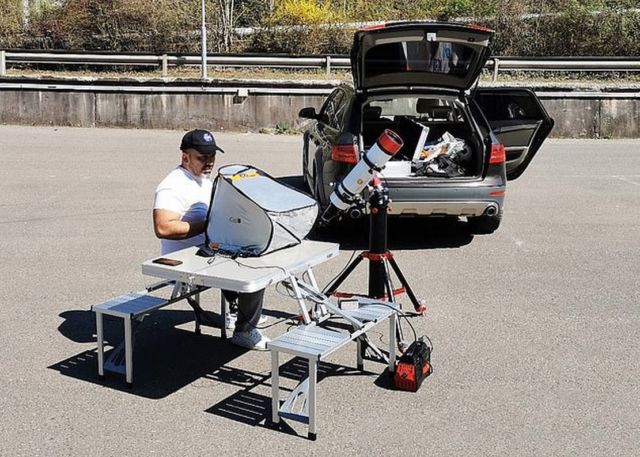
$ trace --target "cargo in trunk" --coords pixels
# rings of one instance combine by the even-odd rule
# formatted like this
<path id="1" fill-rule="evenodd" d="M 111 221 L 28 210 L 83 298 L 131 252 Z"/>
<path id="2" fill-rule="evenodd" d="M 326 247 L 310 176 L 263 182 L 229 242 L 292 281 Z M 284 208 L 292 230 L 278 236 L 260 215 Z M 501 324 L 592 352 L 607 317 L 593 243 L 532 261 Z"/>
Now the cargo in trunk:
<path id="1" fill-rule="evenodd" d="M 461 178 L 472 178 L 481 174 L 482 170 L 484 148 L 480 137 L 474 130 L 462 103 L 452 97 L 434 98 L 412 95 L 396 95 L 385 97 L 379 96 L 371 99 L 364 105 L 362 113 L 362 145 L 366 151 L 385 128 L 397 132 L 404 142 L 403 148 L 390 160 L 382 174 L 387 178 L 404 177 L 450 179 Z"/>

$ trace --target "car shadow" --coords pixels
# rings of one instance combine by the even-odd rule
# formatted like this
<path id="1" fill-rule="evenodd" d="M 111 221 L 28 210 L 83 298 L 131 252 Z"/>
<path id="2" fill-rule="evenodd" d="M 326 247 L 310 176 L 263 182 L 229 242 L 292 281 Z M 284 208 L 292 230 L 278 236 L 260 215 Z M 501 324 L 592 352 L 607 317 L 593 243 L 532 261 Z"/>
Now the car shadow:
<path id="1" fill-rule="evenodd" d="M 393 250 L 418 250 L 429 249 L 458 248 L 470 244 L 474 237 L 468 229 L 467 224 L 456 217 L 389 217 L 388 222 L 388 249 Z M 344 250 L 363 250 L 368 248 L 369 241 L 369 225 L 368 216 L 358 220 L 343 219 L 325 228 L 321 228 L 316 225 L 308 236 L 309 239 L 320 241 L 327 241 L 339 243 Z M 301 175 L 292 175 L 277 178 L 281 182 L 308 194 L 308 189 Z"/>
<path id="2" fill-rule="evenodd" d="M 389 218 L 387 226 L 387 241 L 389 250 L 415 250 L 457 248 L 470 244 L 474 238 L 467 228 L 466 223 L 455 218 L 440 218 L 416 217 L 414 218 Z M 325 228 L 314 227 L 308 238 L 314 240 L 336 242 L 345 250 L 366 250 L 369 246 L 369 220 L 365 218 L 358 221 L 344 220 Z"/>

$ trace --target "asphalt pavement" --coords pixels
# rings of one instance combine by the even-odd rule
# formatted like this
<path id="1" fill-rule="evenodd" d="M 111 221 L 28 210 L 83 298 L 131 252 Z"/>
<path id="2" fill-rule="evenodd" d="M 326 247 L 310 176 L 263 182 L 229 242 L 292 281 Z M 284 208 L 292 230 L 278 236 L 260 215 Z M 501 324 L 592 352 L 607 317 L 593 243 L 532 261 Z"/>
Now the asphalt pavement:
<path id="1" fill-rule="evenodd" d="M 116 374 L 101 383 L 96 379 L 95 323 L 89 306 L 154 282 L 141 274 L 140 263 L 157 255 L 159 247 L 150 224 L 154 188 L 178 162 L 181 131 L 169 131 L 0 126 L 0 279 L 0 456 L 243 455 L 432 455 L 436 456 L 537 455 L 639 455 L 640 435 L 640 141 L 548 141 L 524 175 L 508 187 L 503 225 L 494 235 L 470 236 L 461 222 L 402 219 L 390 222 L 390 247 L 416 294 L 427 301 L 427 316 L 410 319 L 418 334 L 427 334 L 434 343 L 433 372 L 416 394 L 393 390 L 381 364 L 367 361 L 364 374 L 355 370 L 355 345 L 341 349 L 322 365 L 318 394 L 318 441 L 307 441 L 304 427 L 294 423 L 278 431 L 266 427 L 270 397 L 270 359 L 267 353 L 247 352 L 221 341 L 215 328 L 196 336 L 188 306 L 180 303 L 146 318 L 136 339 L 135 384 L 131 391 Z M 249 163 L 294 182 L 300 173 L 300 137 L 221 133 L 215 136 L 227 153 L 218 155 L 219 164 Z M 364 227 L 356 225 L 325 236 L 342 244 L 341 256 L 315 269 L 319 283 L 326 284 L 368 240 Z M 266 333 L 275 337 L 287 329 L 284 317 L 296 312 L 296 303 L 272 288 L 265 302 L 273 324 Z M 366 285 L 366 268 L 362 267 L 350 278 L 349 289 Z M 115 341 L 122 332 L 115 321 L 108 321 L 107 337 Z M 217 309 L 217 292 L 204 294 L 205 307 Z M 371 334 L 374 341 L 386 341 L 386 331 Z M 298 361 L 288 361 L 289 372 L 300 372 Z M 284 379 L 285 388 L 295 386 L 294 379 Z"/>

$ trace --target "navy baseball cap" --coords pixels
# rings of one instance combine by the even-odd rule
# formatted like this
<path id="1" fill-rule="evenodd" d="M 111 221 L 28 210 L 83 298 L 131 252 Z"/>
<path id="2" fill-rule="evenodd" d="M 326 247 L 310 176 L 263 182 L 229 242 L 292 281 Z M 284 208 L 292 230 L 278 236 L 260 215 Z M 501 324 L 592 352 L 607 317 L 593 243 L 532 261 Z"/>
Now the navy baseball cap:
<path id="1" fill-rule="evenodd" d="M 210 131 L 196 129 L 188 132 L 183 136 L 180 147 L 181 150 L 194 149 L 202 154 L 207 155 L 214 154 L 219 151 L 225 153 L 222 149 L 216 145 L 215 139 Z"/>

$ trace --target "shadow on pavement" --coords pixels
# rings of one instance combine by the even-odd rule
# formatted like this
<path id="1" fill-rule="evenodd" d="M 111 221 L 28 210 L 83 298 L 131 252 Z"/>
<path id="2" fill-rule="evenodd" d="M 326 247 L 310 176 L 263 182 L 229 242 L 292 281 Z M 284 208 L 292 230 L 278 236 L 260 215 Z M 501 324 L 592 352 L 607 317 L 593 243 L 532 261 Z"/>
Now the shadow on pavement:
<path id="1" fill-rule="evenodd" d="M 470 244 L 474 237 L 468 230 L 465 222 L 452 218 L 440 218 L 417 217 L 413 218 L 389 218 L 388 223 L 388 250 L 415 250 L 453 248 L 458 248 Z M 369 248 L 369 225 L 366 217 L 358 221 L 344 220 L 333 226 L 322 229 L 315 227 L 308 238 L 313 240 L 334 242 L 339 243 L 342 250 L 364 250 Z"/>
<path id="2" fill-rule="evenodd" d="M 48 367 L 57 371 L 66 376 L 104 386 L 145 398 L 158 399 L 166 397 L 202 377 L 207 377 L 221 367 L 240 356 L 247 351 L 217 337 L 210 335 L 197 335 L 191 330 L 183 330 L 176 327 L 194 320 L 192 311 L 174 310 L 160 310 L 145 319 L 135 337 L 134 364 L 134 385 L 131 389 L 126 387 L 124 375 L 105 371 L 106 379 L 99 382 L 97 372 L 97 350 L 93 349 L 82 352 Z M 93 312 L 74 310 L 60 314 L 65 320 L 58 329 L 63 335 L 73 341 L 85 343 L 95 341 L 95 318 Z M 112 347 L 116 347 L 123 338 L 122 320 L 105 316 L 104 323 L 105 342 Z M 105 358 L 109 355 L 110 351 L 106 351 Z"/>
<path id="3" fill-rule="evenodd" d="M 271 389 L 270 374 L 260 374 L 229 367 L 221 367 L 211 375 L 207 377 L 216 381 L 234 385 L 243 389 L 207 409 L 206 412 L 238 422 L 249 425 L 276 429 L 282 433 L 305 438 L 287 423 L 286 419 L 281 419 L 276 428 L 272 422 L 272 416 L 271 397 L 253 392 L 259 388 L 267 388 Z M 308 376 L 307 360 L 297 357 L 290 360 L 279 368 L 281 397 L 283 391 L 292 391 L 283 386 L 285 378 L 299 383 Z M 339 376 L 370 375 L 374 373 L 367 371 L 360 371 L 352 368 L 325 362 L 320 362 L 318 366 L 318 383 L 328 376 Z M 295 428 L 305 429 L 302 433 L 306 433 L 306 429 L 303 425 Z"/>
<path id="4" fill-rule="evenodd" d="M 465 222 L 459 220 L 455 217 L 444 218 L 432 217 L 414 217 L 398 218 L 390 217 L 388 221 L 388 246 L 390 250 L 412 250 L 423 249 L 456 248 L 469 244 L 473 240 L 473 236 L 469 231 Z M 368 240 L 369 234 L 368 217 L 364 216 L 361 220 L 344 219 L 328 228 L 322 229 L 315 227 L 308 239 L 340 243 L 342 249 L 349 250 L 363 250 L 368 248 Z M 300 174 L 277 178 L 281 182 L 304 192 L 310 193 Z"/>

